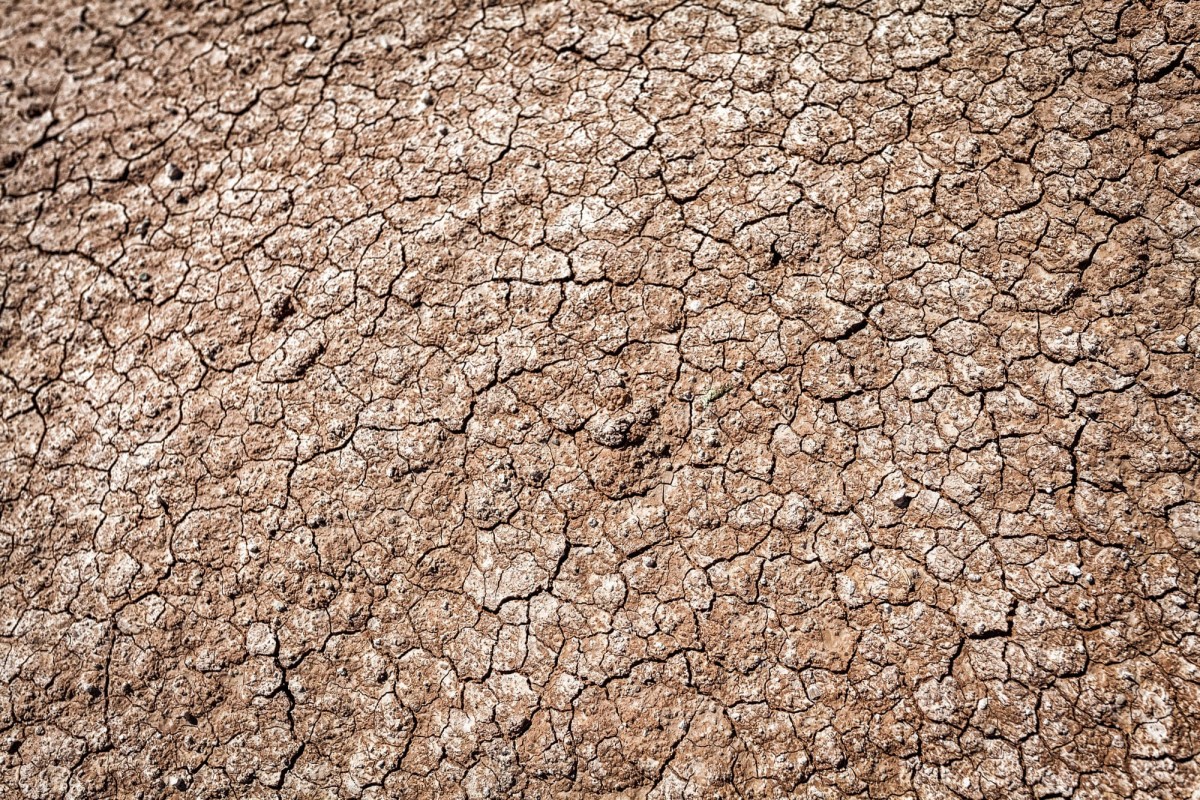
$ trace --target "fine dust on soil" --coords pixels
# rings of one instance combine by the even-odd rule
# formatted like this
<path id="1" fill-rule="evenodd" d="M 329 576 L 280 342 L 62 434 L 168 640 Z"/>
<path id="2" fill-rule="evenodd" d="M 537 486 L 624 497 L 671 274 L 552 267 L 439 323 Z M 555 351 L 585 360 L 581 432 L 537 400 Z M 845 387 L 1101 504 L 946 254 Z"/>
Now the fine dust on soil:
<path id="1" fill-rule="evenodd" d="M 1039 798 L 1194 798 L 1200 790 L 1200 488 L 1200 3 L 1124 0 L 622 0 L 216 3 L 0 0 L 0 796 L 7 798 Z"/>

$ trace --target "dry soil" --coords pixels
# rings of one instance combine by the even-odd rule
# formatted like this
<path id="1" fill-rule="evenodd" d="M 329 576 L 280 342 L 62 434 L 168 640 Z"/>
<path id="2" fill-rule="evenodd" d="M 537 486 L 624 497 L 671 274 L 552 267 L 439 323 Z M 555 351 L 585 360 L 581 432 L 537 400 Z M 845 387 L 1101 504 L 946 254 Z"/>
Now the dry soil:
<path id="1" fill-rule="evenodd" d="M 3 0 L 0 4 L 0 796 L 7 798 L 920 798 L 1194 798 L 1200 790 L 1200 487 L 1200 2 L 1081 0 L 623 0 L 214 3 Z"/>

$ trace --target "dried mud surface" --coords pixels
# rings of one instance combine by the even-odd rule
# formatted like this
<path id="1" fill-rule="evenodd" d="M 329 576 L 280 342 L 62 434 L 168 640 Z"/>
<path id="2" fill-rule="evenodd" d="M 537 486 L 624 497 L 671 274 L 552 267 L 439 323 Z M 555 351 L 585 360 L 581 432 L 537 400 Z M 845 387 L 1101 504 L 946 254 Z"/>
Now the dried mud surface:
<path id="1" fill-rule="evenodd" d="M 578 0 L 479 5 L 462 2 L 68 3 L 7 0 L 0 9 L 0 796 L 38 798 L 1194 798 L 1200 790 L 1200 612 L 1198 606 L 1200 403 L 1200 3 L 1012 0 Z"/>

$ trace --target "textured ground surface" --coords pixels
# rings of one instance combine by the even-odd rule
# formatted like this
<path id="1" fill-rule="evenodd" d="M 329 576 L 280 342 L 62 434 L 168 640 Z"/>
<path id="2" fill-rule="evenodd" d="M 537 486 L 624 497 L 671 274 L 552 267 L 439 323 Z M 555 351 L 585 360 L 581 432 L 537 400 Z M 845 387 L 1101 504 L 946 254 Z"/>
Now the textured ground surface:
<path id="1" fill-rule="evenodd" d="M 302 2 L 227 9 L 208 2 L 77 5 L 6 0 L 0 13 L 0 797 L 807 798 L 1191 798 L 1200 788 L 1200 650 L 1197 581 L 1200 546 L 1200 4 L 1171 2 L 695 0 L 501 4 Z"/>

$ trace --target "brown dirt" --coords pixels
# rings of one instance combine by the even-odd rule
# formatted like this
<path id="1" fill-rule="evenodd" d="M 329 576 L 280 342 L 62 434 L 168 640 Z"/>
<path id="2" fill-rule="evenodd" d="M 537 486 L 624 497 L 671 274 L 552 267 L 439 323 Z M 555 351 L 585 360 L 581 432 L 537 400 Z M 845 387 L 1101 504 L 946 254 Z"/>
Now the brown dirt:
<path id="1" fill-rule="evenodd" d="M 1200 487 L 1200 3 L 1006 0 L 661 0 L 250 4 L 0 1 L 0 796 L 38 798 L 1039 798 L 1196 798 L 1200 789 Z"/>

